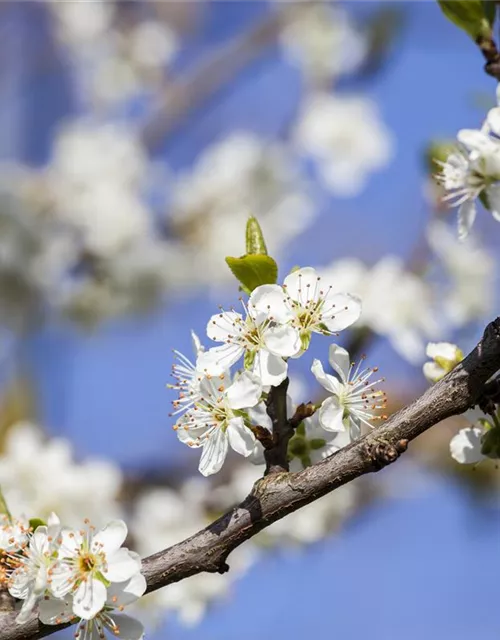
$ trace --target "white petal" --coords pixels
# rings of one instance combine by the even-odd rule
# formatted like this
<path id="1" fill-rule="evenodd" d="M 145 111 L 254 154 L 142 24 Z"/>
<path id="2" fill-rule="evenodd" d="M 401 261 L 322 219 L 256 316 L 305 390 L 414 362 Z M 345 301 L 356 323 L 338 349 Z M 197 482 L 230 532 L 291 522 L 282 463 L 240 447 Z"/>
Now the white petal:
<path id="1" fill-rule="evenodd" d="M 262 385 L 259 378 L 251 372 L 245 371 L 235 378 L 235 382 L 226 391 L 229 406 L 233 409 L 240 409 L 253 407 L 260 401 L 262 393 Z"/>
<path id="2" fill-rule="evenodd" d="M 113 612 L 110 616 L 114 622 L 115 626 L 118 629 L 116 635 L 121 640 L 141 640 L 144 636 L 144 628 L 141 622 L 125 614 L 119 614 Z M 113 627 L 110 628 L 114 631 Z"/>
<path id="3" fill-rule="evenodd" d="M 197 356 L 202 352 L 204 351 L 204 348 L 197 334 L 192 330 L 191 331 L 191 337 L 193 346 L 193 350 L 196 356 Z"/>
<path id="4" fill-rule="evenodd" d="M 47 599 L 42 599 L 40 603 L 38 615 L 40 620 L 43 624 L 52 625 L 64 622 L 69 622 L 74 616 L 71 606 L 69 601 L 50 597 Z"/>
<path id="5" fill-rule="evenodd" d="M 343 408 L 339 403 L 338 399 L 334 396 L 326 399 L 322 404 L 319 410 L 319 418 L 321 426 L 326 430 L 340 432 L 345 431 L 345 426 L 343 422 Z"/>
<path id="6" fill-rule="evenodd" d="M 423 366 L 423 372 L 426 379 L 430 382 L 434 383 L 441 379 L 446 373 L 446 372 L 441 366 L 434 362 L 426 362 Z"/>
<path id="7" fill-rule="evenodd" d="M 262 444 L 256 439 L 254 448 L 250 455 L 247 458 L 248 461 L 255 465 L 260 465 L 265 463 L 264 449 Z"/>
<path id="8" fill-rule="evenodd" d="M 21 567 L 14 570 L 8 582 L 8 591 L 13 597 L 24 600 L 28 595 L 31 579 L 31 575 L 22 567 Z"/>
<path id="9" fill-rule="evenodd" d="M 242 417 L 230 419 L 227 431 L 230 446 L 239 454 L 245 457 L 251 455 L 254 449 L 256 440 L 254 435 L 251 430 L 244 425 L 244 421 Z"/>
<path id="10" fill-rule="evenodd" d="M 73 602 L 73 611 L 75 615 L 83 619 L 88 620 L 94 617 L 105 605 L 107 592 L 105 586 L 101 581 L 94 579 L 88 579 L 81 583 L 74 595 Z"/>
<path id="11" fill-rule="evenodd" d="M 24 601 L 20 611 L 16 618 L 16 622 L 19 624 L 23 624 L 27 622 L 30 617 L 32 612 L 34 608 L 37 604 L 41 597 L 41 594 L 36 594 L 32 591 Z"/>
<path id="12" fill-rule="evenodd" d="M 58 535 L 61 528 L 60 521 L 57 515 L 53 512 L 49 515 L 47 528 L 48 532 L 48 536 L 55 539 Z"/>
<path id="13" fill-rule="evenodd" d="M 492 140 L 482 131 L 474 129 L 463 129 L 458 132 L 457 137 L 458 141 L 470 150 L 477 151 L 481 153 L 489 151 L 492 145 Z"/>
<path id="14" fill-rule="evenodd" d="M 496 184 L 489 187 L 487 191 L 487 195 L 488 199 L 489 209 L 492 215 L 495 220 L 500 221 L 500 184 Z"/>
<path id="15" fill-rule="evenodd" d="M 361 301 L 356 297 L 349 294 L 336 294 L 327 296 L 325 300 L 325 304 L 322 310 L 322 320 L 330 332 L 335 332 L 344 330 L 358 320 L 361 314 Z"/>
<path id="16" fill-rule="evenodd" d="M 137 573 L 129 580 L 122 583 L 112 583 L 107 590 L 107 604 L 112 607 L 126 606 L 134 602 L 143 595 L 147 587 L 146 579 L 141 573 Z"/>
<path id="17" fill-rule="evenodd" d="M 236 312 L 230 311 L 226 312 L 224 311 L 211 317 L 207 325 L 207 336 L 211 339 L 217 342 L 224 342 L 231 336 L 233 336 L 241 330 L 243 323 L 243 319 L 242 315 Z"/>
<path id="18" fill-rule="evenodd" d="M 332 367 L 338 374 L 343 383 L 347 383 L 349 375 L 351 362 L 350 361 L 349 353 L 342 347 L 332 343 L 329 348 L 329 361 Z"/>
<path id="19" fill-rule="evenodd" d="M 477 211 L 474 201 L 468 200 L 459 207 L 458 212 L 458 234 L 459 240 L 464 240 L 468 235 L 472 227 L 475 220 Z"/>
<path id="20" fill-rule="evenodd" d="M 235 363 L 240 359 L 244 352 L 244 348 L 237 344 L 228 344 L 212 348 L 200 353 L 197 359 L 196 368 L 199 371 L 211 375 L 220 375 L 224 373 Z"/>
<path id="21" fill-rule="evenodd" d="M 318 286 L 318 275 L 314 268 L 306 267 L 297 270 L 287 276 L 284 281 L 285 292 L 291 299 L 303 304 L 308 300 L 315 299 L 318 297 L 313 295 Z"/>
<path id="22" fill-rule="evenodd" d="M 481 437 L 483 432 L 480 428 L 474 427 L 469 427 L 459 431 L 452 439 L 450 443 L 450 452 L 452 457 L 458 462 L 464 464 L 472 464 L 478 462 L 484 458 L 481 452 Z"/>
<path id="23" fill-rule="evenodd" d="M 357 418 L 350 414 L 349 419 L 349 433 L 351 441 L 353 441 L 360 438 L 362 434 L 361 429 L 361 422 Z"/>
<path id="24" fill-rule="evenodd" d="M 225 433 L 221 429 L 217 428 L 205 443 L 203 449 L 198 469 L 202 475 L 207 476 L 211 475 L 219 471 L 223 464 L 227 454 L 228 448 L 228 440 Z"/>
<path id="25" fill-rule="evenodd" d="M 311 370 L 317 381 L 329 392 L 334 394 L 338 393 L 339 389 L 339 383 L 334 377 L 330 375 L 325 373 L 323 366 L 320 360 L 315 359 L 311 367 Z"/>
<path id="26" fill-rule="evenodd" d="M 260 378 L 262 385 L 278 386 L 287 376 L 287 363 L 280 357 L 272 354 L 268 351 L 262 348 L 255 356 L 253 367 L 253 373 Z"/>
<path id="27" fill-rule="evenodd" d="M 266 406 L 263 401 L 256 406 L 248 410 L 248 414 L 251 421 L 254 425 L 258 425 L 271 431 L 272 431 L 272 423 L 271 419 L 268 414 Z"/>
<path id="28" fill-rule="evenodd" d="M 113 552 L 121 547 L 127 536 L 128 531 L 125 522 L 121 520 L 113 520 L 101 530 L 93 536 L 92 545 L 93 550 L 98 550 L 102 549 L 106 554 Z"/>
<path id="29" fill-rule="evenodd" d="M 286 303 L 286 299 L 285 294 L 281 286 L 277 285 L 261 285 L 254 290 L 250 296 L 248 306 L 250 312 L 253 308 L 258 312 L 260 319 L 269 318 L 279 323 L 284 323 L 292 319 L 293 315 Z"/>
<path id="30" fill-rule="evenodd" d="M 283 357 L 291 357 L 297 354 L 301 351 L 300 333 L 294 328 L 288 325 L 280 325 L 282 326 L 269 327 L 265 332 L 263 337 L 266 347 L 272 354 Z"/>
<path id="31" fill-rule="evenodd" d="M 497 107 L 490 110 L 487 115 L 487 123 L 492 132 L 496 135 L 500 137 L 500 108 Z"/>
<path id="32" fill-rule="evenodd" d="M 102 572 L 105 578 L 112 582 L 123 582 L 128 580 L 141 570 L 141 562 L 137 560 L 136 554 L 132 555 L 127 548 L 119 548 L 118 550 L 106 556 L 107 564 L 107 570 Z"/>
<path id="33" fill-rule="evenodd" d="M 426 351 L 427 356 L 433 359 L 437 357 L 443 358 L 447 360 L 455 361 L 457 357 L 458 351 L 458 347 L 452 343 L 444 342 L 434 343 L 430 342 L 427 346 Z"/>

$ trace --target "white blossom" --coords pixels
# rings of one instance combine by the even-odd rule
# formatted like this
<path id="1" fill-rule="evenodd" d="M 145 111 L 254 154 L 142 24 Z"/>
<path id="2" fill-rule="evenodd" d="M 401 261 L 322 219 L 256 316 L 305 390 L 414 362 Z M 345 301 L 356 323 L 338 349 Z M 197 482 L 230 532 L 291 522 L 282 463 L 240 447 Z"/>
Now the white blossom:
<path id="1" fill-rule="evenodd" d="M 200 397 L 200 383 L 203 377 L 192 362 L 188 358 L 178 351 L 174 349 L 174 354 L 177 360 L 172 366 L 172 377 L 177 381 L 173 384 L 168 384 L 167 388 L 175 390 L 179 392 L 178 398 L 172 403 L 175 410 L 173 415 L 187 411 Z M 195 361 L 200 354 L 204 352 L 204 348 L 201 343 L 197 335 L 191 331 Z"/>
<path id="2" fill-rule="evenodd" d="M 254 406 L 259 402 L 262 392 L 262 383 L 250 372 L 242 372 L 226 389 L 224 373 L 218 377 L 204 377 L 200 383 L 200 398 L 193 405 L 178 421 L 174 427 L 180 440 L 191 447 L 203 448 L 198 470 L 205 476 L 218 472 L 222 466 L 228 452 L 229 446 L 241 455 L 246 457 L 252 454 L 256 441 L 255 436 L 245 423 L 244 409 Z"/>
<path id="3" fill-rule="evenodd" d="M 319 174 L 325 186 L 338 196 L 354 196 L 363 190 L 371 173 L 384 167 L 392 157 L 393 151 L 392 137 L 380 118 L 375 104 L 365 98 L 358 96 L 330 95 L 323 92 L 308 97 L 303 107 L 295 132 L 295 140 L 298 148 L 315 160 L 318 166 Z"/>
<path id="4" fill-rule="evenodd" d="M 480 427 L 472 425 L 461 430 L 454 436 L 450 442 L 450 452 L 452 457 L 458 462 L 462 464 L 473 464 L 479 462 L 485 458 L 481 451 L 482 447 L 482 438 L 484 430 Z"/>
<path id="5" fill-rule="evenodd" d="M 440 299 L 440 307 L 453 326 L 461 327 L 475 320 L 482 320 L 492 312 L 495 299 L 495 258 L 471 236 L 464 240 L 457 240 L 456 236 L 444 222 L 435 221 L 428 227 L 427 234 L 429 245 L 442 266 L 446 276 L 446 281 L 444 286 L 439 287 Z"/>
<path id="6" fill-rule="evenodd" d="M 70 443 L 66 440 L 58 438 L 47 439 L 39 427 L 27 422 L 13 424 L 5 437 L 3 453 L 0 457 L 0 484 L 7 503 L 13 513 L 24 514 L 28 517 L 39 517 L 46 520 L 52 511 L 56 513 L 67 526 L 76 526 L 81 522 L 82 514 L 86 514 L 96 524 L 101 525 L 112 516 L 118 516 L 122 513 L 118 501 L 118 494 L 121 488 L 122 476 L 118 467 L 110 461 L 90 458 L 79 463 L 75 463 Z M 94 499 L 98 493 L 99 500 Z"/>
<path id="7" fill-rule="evenodd" d="M 52 575 L 51 592 L 58 598 L 63 598 L 69 594 L 73 595 L 72 608 L 75 615 L 85 620 L 90 620 L 105 606 L 109 583 L 128 581 L 141 570 L 140 557 L 122 546 L 127 534 L 127 526 L 122 520 L 110 521 L 106 527 L 98 531 L 87 522 L 82 530 L 63 529 L 60 534 L 61 540 L 58 558 Z"/>
<path id="8" fill-rule="evenodd" d="M 376 415 L 377 410 L 385 408 L 385 393 L 376 389 L 375 385 L 383 380 L 370 381 L 371 376 L 378 368 L 367 368 L 360 370 L 360 363 L 356 366 L 350 362 L 349 355 L 345 349 L 333 343 L 329 350 L 329 362 L 338 377 L 325 373 L 321 362 L 315 358 L 311 369 L 318 382 L 331 394 L 322 404 L 319 410 L 319 424 L 328 431 L 342 432 L 347 430 L 351 441 L 360 437 L 362 425 L 371 426 L 370 421 L 386 417 Z"/>
<path id="9" fill-rule="evenodd" d="M 144 594 L 147 585 L 144 576 L 138 573 L 125 582 L 111 584 L 108 588 L 107 595 L 103 608 L 91 619 L 81 619 L 78 623 L 74 636 L 77 640 L 104 640 L 107 631 L 110 637 L 118 637 L 124 640 L 141 640 L 144 636 L 144 627 L 137 619 L 122 613 L 123 608 L 133 603 Z M 39 616 L 42 623 L 50 625 L 76 621 L 74 610 L 74 598 L 67 596 L 63 599 L 48 598 L 41 601 Z"/>
<path id="10" fill-rule="evenodd" d="M 23 601 L 22 607 L 16 619 L 17 623 L 22 624 L 27 621 L 33 609 L 44 596 L 51 583 L 51 570 L 56 563 L 58 545 L 57 540 L 61 528 L 59 519 L 53 512 L 49 517 L 47 525 L 38 526 L 34 532 L 27 535 L 27 540 L 20 553 L 10 557 L 10 563 L 14 568 L 8 579 L 8 590 L 12 596 Z"/>
<path id="11" fill-rule="evenodd" d="M 423 365 L 423 372 L 428 381 L 434 383 L 438 381 L 454 368 L 457 364 L 463 360 L 464 354 L 455 344 L 445 342 L 439 343 L 428 343 L 426 350 L 426 355 L 433 360 Z"/>
<path id="12" fill-rule="evenodd" d="M 209 349 L 198 357 L 197 368 L 211 375 L 218 375 L 227 370 L 243 356 L 247 367 L 261 380 L 262 384 L 276 386 L 285 379 L 287 372 L 286 358 L 296 355 L 300 350 L 300 338 L 298 330 L 288 323 L 294 317 L 287 306 L 283 289 L 277 285 L 262 285 L 253 290 L 245 309 L 246 317 L 235 311 L 223 311 L 211 317 L 207 326 L 207 334 L 210 339 L 225 344 Z"/>
<path id="13" fill-rule="evenodd" d="M 285 278 L 283 288 L 286 294 L 286 301 L 293 317 L 292 324 L 300 333 L 303 348 L 307 348 L 312 332 L 328 335 L 344 330 L 359 319 L 361 312 L 361 304 L 359 299 L 352 295 L 345 293 L 337 293 L 333 284 L 318 275 L 311 266 L 294 271 Z"/>
<path id="14" fill-rule="evenodd" d="M 366 40 L 354 26 L 347 12 L 343 11 L 340 7 L 328 5 L 314 5 L 300 8 L 292 12 L 281 34 L 281 41 L 286 55 L 291 61 L 302 69 L 306 77 L 314 82 L 327 82 L 342 74 L 354 71 L 364 59 L 367 51 Z"/>

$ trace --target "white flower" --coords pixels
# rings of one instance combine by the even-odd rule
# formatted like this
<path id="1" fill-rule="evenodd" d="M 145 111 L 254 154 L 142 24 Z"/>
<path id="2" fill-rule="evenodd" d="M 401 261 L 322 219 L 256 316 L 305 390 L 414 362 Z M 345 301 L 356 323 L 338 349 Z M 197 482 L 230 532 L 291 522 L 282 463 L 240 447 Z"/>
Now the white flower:
<path id="1" fill-rule="evenodd" d="M 0 456 L 0 485 L 12 512 L 25 514 L 30 517 L 36 516 L 46 520 L 52 512 L 57 513 L 63 523 L 69 526 L 78 526 L 84 513 L 98 525 L 102 525 L 112 517 L 118 517 L 122 514 L 118 498 L 122 480 L 122 475 L 119 468 L 110 461 L 90 458 L 77 463 L 73 460 L 73 453 L 69 441 L 57 438 L 48 439 L 38 427 L 28 422 L 21 422 L 13 424 L 5 438 L 3 452 Z M 99 500 L 95 500 L 95 494 L 99 494 Z"/>
<path id="2" fill-rule="evenodd" d="M 177 380 L 175 384 L 167 384 L 167 388 L 177 390 L 179 393 L 178 399 L 172 402 L 175 410 L 172 415 L 184 412 L 190 408 L 200 397 L 200 384 L 202 376 L 195 366 L 188 358 L 178 351 L 174 349 L 174 354 L 179 362 L 172 365 L 172 377 Z M 192 330 L 191 333 L 194 353 L 197 359 L 204 349 L 197 335 Z"/>
<path id="3" fill-rule="evenodd" d="M 111 584 L 108 589 L 107 596 L 103 608 L 91 619 L 81 619 L 73 636 L 78 640 L 103 640 L 106 636 L 105 630 L 112 637 L 118 637 L 124 640 L 141 640 L 144 636 L 144 627 L 138 620 L 125 614 L 121 613 L 124 607 L 133 603 L 144 594 L 147 585 L 144 576 L 138 573 L 128 580 L 120 583 Z M 52 625 L 75 621 L 74 606 L 74 600 L 70 596 L 63 600 L 52 598 L 41 601 L 39 616 L 42 623 Z"/>
<path id="4" fill-rule="evenodd" d="M 141 563 L 138 555 L 121 546 L 127 535 L 127 526 L 122 520 L 115 520 L 96 533 L 93 527 L 86 523 L 86 528 L 79 531 L 64 529 L 61 533 L 59 556 L 52 575 L 51 590 L 56 597 L 63 598 L 69 593 L 73 593 L 73 611 L 75 615 L 86 620 L 93 618 L 104 607 L 107 597 L 107 587 L 105 583 L 123 582 L 128 580 L 140 571 Z"/>
<path id="5" fill-rule="evenodd" d="M 7 515 L 3 514 L 0 517 L 0 552 L 5 553 L 14 553 L 22 549 L 26 544 L 28 540 L 29 525 L 21 520 L 11 520 Z"/>
<path id="6" fill-rule="evenodd" d="M 312 332 L 330 335 L 347 328 L 359 319 L 361 312 L 361 304 L 359 299 L 349 294 L 336 292 L 333 285 L 321 278 L 313 268 L 307 267 L 294 271 L 285 278 L 283 288 L 286 293 L 286 301 L 293 316 L 292 324 L 300 333 L 303 348 L 307 348 Z"/>
<path id="7" fill-rule="evenodd" d="M 496 264 L 493 256 L 472 237 L 460 241 L 444 222 L 435 221 L 428 227 L 427 236 L 430 246 L 440 262 L 445 272 L 445 285 L 439 289 L 440 305 L 452 325 L 461 327 L 474 320 L 483 319 L 491 314 L 495 301 L 495 268 Z"/>
<path id="8" fill-rule="evenodd" d="M 437 179 L 448 193 L 445 197 L 454 206 L 458 206 L 458 235 L 461 240 L 468 236 L 477 214 L 476 201 L 480 196 L 484 195 L 487 207 L 496 220 L 500 222 L 500 106 L 490 110 L 481 130 L 461 129 L 457 136 L 459 147 L 457 151 L 452 152 L 444 163 L 440 162 L 441 171 Z"/>
<path id="9" fill-rule="evenodd" d="M 454 368 L 457 364 L 463 360 L 464 354 L 455 344 L 445 342 L 439 343 L 428 343 L 426 351 L 427 356 L 432 359 L 432 362 L 426 362 L 423 366 L 423 372 L 428 381 L 435 383 L 443 377 Z"/>
<path id="10" fill-rule="evenodd" d="M 317 463 L 347 445 L 350 441 L 349 431 L 327 431 L 321 424 L 319 417 L 319 410 L 313 416 L 306 418 L 296 430 L 294 435 L 290 441 L 288 449 L 289 457 L 293 456 L 290 462 L 290 472 L 299 471 L 306 467 Z"/>
<path id="11" fill-rule="evenodd" d="M 59 519 L 53 512 L 48 520 L 48 525 L 38 526 L 35 531 L 28 536 L 28 543 L 16 557 L 10 556 L 11 563 L 15 568 L 9 577 L 8 586 L 9 593 L 14 597 L 24 601 L 21 610 L 16 619 L 17 623 L 22 624 L 27 621 L 33 609 L 45 594 L 51 580 L 50 576 L 52 568 L 56 562 L 58 545 L 57 538 L 61 529 Z"/>
<path id="12" fill-rule="evenodd" d="M 263 285 L 256 288 L 251 294 L 246 310 L 246 318 L 234 311 L 222 311 L 210 319 L 207 328 L 207 335 L 211 339 L 225 344 L 210 349 L 199 355 L 196 368 L 210 375 L 219 375 L 226 371 L 244 355 L 246 367 L 259 377 L 263 385 L 277 385 L 284 380 L 287 374 L 287 364 L 284 358 L 296 355 L 300 349 L 300 338 L 297 329 L 285 323 L 293 318 L 286 304 L 283 289 L 277 285 Z"/>
<path id="13" fill-rule="evenodd" d="M 165 23 L 154 20 L 148 20 L 142 22 L 132 30 L 130 40 L 131 56 L 135 62 L 147 68 L 152 68 L 168 64 L 174 56 L 178 48 L 178 43 L 176 35 Z"/>
<path id="14" fill-rule="evenodd" d="M 230 446 L 238 453 L 246 457 L 253 452 L 256 441 L 254 434 L 245 424 L 245 415 L 242 410 L 254 406 L 259 402 L 262 392 L 262 386 L 258 378 L 248 372 L 242 372 L 226 390 L 224 383 L 224 373 L 217 378 L 211 377 L 202 379 L 200 383 L 200 398 L 194 403 L 193 407 L 182 416 L 174 427 L 180 440 L 191 447 L 202 447 L 203 449 L 199 465 L 199 472 L 206 476 L 218 472 L 222 466 Z"/>
<path id="15" fill-rule="evenodd" d="M 303 68 L 305 75 L 314 81 L 323 82 L 335 79 L 338 75 L 348 73 L 356 69 L 365 57 L 367 48 L 365 39 L 355 28 L 347 13 L 339 8 L 328 5 L 314 5 L 305 7 L 293 12 L 282 32 L 281 39 L 285 53 L 293 63 Z"/>
<path id="16" fill-rule="evenodd" d="M 371 427 L 370 421 L 385 418 L 385 416 L 378 416 L 374 413 L 379 409 L 385 408 L 385 393 L 375 389 L 375 385 L 384 379 L 369 382 L 370 377 L 378 368 L 366 368 L 360 372 L 360 364 L 356 367 L 350 362 L 348 351 L 333 343 L 329 350 L 329 360 L 330 364 L 337 374 L 338 378 L 324 372 L 322 364 L 318 359 L 314 360 L 311 369 L 317 380 L 331 395 L 322 404 L 319 410 L 319 421 L 321 426 L 328 431 L 349 431 L 351 441 L 360 437 L 362 424 Z"/>
<path id="17" fill-rule="evenodd" d="M 387 164 L 393 153 L 392 137 L 380 118 L 375 104 L 368 99 L 358 96 L 341 96 L 319 93 L 307 98 L 295 132 L 295 139 L 298 147 L 317 161 L 321 179 L 327 188 L 337 195 L 350 197 L 359 193 L 365 186 L 369 175 Z"/>

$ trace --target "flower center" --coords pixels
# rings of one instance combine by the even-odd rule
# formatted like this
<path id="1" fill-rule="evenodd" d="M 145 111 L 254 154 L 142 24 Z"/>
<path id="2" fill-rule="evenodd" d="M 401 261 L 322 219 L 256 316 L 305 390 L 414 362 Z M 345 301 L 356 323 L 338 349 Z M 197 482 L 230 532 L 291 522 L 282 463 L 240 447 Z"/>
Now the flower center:
<path id="1" fill-rule="evenodd" d="M 94 554 L 88 553 L 80 556 L 79 559 L 79 568 L 82 573 L 89 573 L 93 571 L 97 564 L 97 559 Z"/>

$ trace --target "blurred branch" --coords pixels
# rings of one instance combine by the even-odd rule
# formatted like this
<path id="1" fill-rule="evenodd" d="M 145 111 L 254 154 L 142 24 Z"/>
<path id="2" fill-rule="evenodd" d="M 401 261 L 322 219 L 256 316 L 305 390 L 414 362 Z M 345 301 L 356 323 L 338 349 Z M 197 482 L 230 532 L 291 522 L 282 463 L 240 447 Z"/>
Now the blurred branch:
<path id="1" fill-rule="evenodd" d="M 256 482 L 248 497 L 242 502 L 206 528 L 182 542 L 143 560 L 143 572 L 147 580 L 149 592 L 153 591 L 201 572 L 224 573 L 230 569 L 226 561 L 231 551 L 269 525 L 347 483 L 365 474 L 377 471 L 395 461 L 406 448 L 408 443 L 445 418 L 462 413 L 479 401 L 483 394 L 485 385 L 491 376 L 500 369 L 500 317 L 486 327 L 482 340 L 466 359 L 439 382 L 430 388 L 418 399 L 392 416 L 386 423 L 322 461 L 298 473 L 277 473 L 269 475 Z M 64 626 L 43 626 L 35 616 L 26 625 L 17 625 L 14 620 L 15 614 L 0 615 L 0 640 L 29 640 L 50 635 Z"/>
<path id="2" fill-rule="evenodd" d="M 142 135 L 145 145 L 152 151 L 178 125 L 179 121 L 202 102 L 226 85 L 233 77 L 261 54 L 264 48 L 277 39 L 284 11 L 271 12 L 247 31 L 231 40 L 228 44 L 219 48 L 210 56 L 206 56 L 203 63 L 178 81 L 171 84 L 165 88 L 157 106 L 155 113 L 143 128 Z"/>

